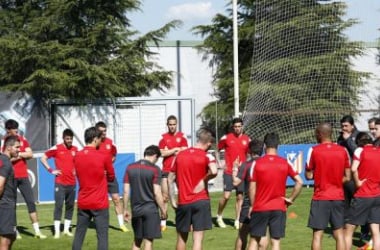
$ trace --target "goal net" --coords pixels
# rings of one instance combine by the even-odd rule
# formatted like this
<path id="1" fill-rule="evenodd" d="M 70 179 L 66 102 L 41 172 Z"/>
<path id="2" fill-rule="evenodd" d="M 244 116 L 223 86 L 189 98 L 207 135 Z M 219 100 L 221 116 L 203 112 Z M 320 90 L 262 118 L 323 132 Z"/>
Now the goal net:
<path id="1" fill-rule="evenodd" d="M 343 115 L 350 114 L 355 117 L 358 100 L 358 92 L 367 74 L 353 70 L 350 60 L 363 52 L 360 44 L 349 40 L 343 32 L 346 28 L 354 24 L 354 20 L 343 20 L 345 9 L 345 2 L 294 0 L 280 1 L 276 0 L 259 0 L 254 2 L 254 11 L 255 29 L 253 41 L 253 50 L 250 85 L 247 99 L 243 115 L 246 133 L 253 137 L 261 138 L 268 132 L 278 132 L 281 139 L 281 144 L 315 143 L 314 130 L 317 124 L 323 121 L 330 122 L 335 128 L 339 128 L 339 121 Z"/>

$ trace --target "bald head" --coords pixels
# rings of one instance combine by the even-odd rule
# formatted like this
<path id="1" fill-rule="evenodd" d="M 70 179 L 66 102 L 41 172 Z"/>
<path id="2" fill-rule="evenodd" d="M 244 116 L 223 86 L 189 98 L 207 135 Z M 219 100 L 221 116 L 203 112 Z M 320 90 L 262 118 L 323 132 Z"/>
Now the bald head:
<path id="1" fill-rule="evenodd" d="M 318 125 L 315 132 L 316 136 L 318 142 L 327 141 L 331 141 L 332 132 L 332 128 L 331 124 L 327 123 L 328 122 L 323 122 Z"/>

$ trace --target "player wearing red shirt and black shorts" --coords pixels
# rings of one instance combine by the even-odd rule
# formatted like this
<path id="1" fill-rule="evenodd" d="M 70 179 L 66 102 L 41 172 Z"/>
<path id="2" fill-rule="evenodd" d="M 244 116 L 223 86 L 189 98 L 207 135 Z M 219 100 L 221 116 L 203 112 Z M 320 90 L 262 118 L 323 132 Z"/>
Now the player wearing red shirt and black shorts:
<path id="1" fill-rule="evenodd" d="M 38 218 L 34 197 L 32 188 L 31 184 L 29 180 L 28 171 L 27 160 L 33 158 L 33 153 L 28 141 L 27 142 L 26 138 L 18 134 L 18 122 L 12 119 L 10 119 L 5 122 L 5 126 L 7 133 L 5 137 L 10 136 L 18 136 L 20 143 L 20 148 L 19 152 L 17 156 L 10 159 L 13 165 L 16 182 L 17 187 L 21 193 L 24 199 L 28 209 L 30 220 L 31 218 L 33 228 L 35 232 L 35 238 L 44 239 L 46 238 L 46 235 L 42 234 L 39 227 Z M 17 238 L 22 238 L 18 233 Z"/>
<path id="2" fill-rule="evenodd" d="M 248 146 L 250 139 L 247 135 L 243 134 L 243 122 L 241 118 L 234 118 L 232 122 L 232 126 L 233 132 L 223 136 L 218 143 L 218 151 L 225 149 L 225 167 L 223 177 L 224 189 L 224 193 L 219 202 L 216 221 L 219 227 L 224 228 L 226 227 L 222 217 L 223 211 L 231 195 L 231 191 L 235 188 L 233 184 L 232 177 L 232 170 L 234 161 L 238 161 L 240 166 L 241 163 L 246 161 L 246 157 L 248 153 Z M 237 229 L 239 229 L 239 219 L 241 207 L 243 201 L 244 183 L 242 183 L 236 187 L 236 195 L 235 214 L 236 216 L 234 226 Z"/>
<path id="3" fill-rule="evenodd" d="M 157 238 L 161 238 L 160 217 L 158 210 L 159 207 L 161 213 L 161 217 L 166 218 L 167 216 L 167 212 L 163 202 L 161 186 L 161 169 L 155 165 L 161 154 L 158 146 L 152 145 L 145 149 L 144 154 L 144 159 L 131 164 L 127 168 L 124 177 L 124 212 L 125 220 L 128 221 L 132 220 L 132 225 L 134 233 L 134 238 L 133 249 L 140 249 L 144 240 L 145 249 L 153 249 L 153 240 Z M 131 197 L 132 219 L 128 207 L 129 195 Z"/>
<path id="4" fill-rule="evenodd" d="M 193 147 L 184 150 L 178 153 L 174 164 L 168 177 L 169 183 L 169 194 L 172 205 L 176 210 L 177 249 L 185 249 L 189 231 L 193 230 L 193 249 L 201 249 L 204 234 L 204 230 L 208 230 L 212 228 L 210 200 L 208 192 L 208 181 L 216 176 L 217 170 L 215 158 L 206 152 L 213 143 L 214 138 L 210 130 L 202 128 L 197 131 L 197 144 Z M 175 200 L 173 183 L 176 182 L 178 190 L 178 202 Z"/>
<path id="5" fill-rule="evenodd" d="M 100 152 L 96 149 L 99 145 L 101 141 L 101 133 L 95 127 L 91 127 L 86 129 L 84 135 L 86 146 L 75 155 L 74 162 L 75 170 L 79 186 L 79 189 L 77 203 L 77 224 L 74 239 L 72 246 L 72 250 L 80 250 L 82 247 L 85 235 L 88 227 L 92 219 L 94 220 L 97 235 L 98 245 L 97 250 L 104 250 L 108 249 L 109 208 L 108 193 L 107 185 L 114 180 L 115 176 L 114 169 L 112 165 L 112 158 Z"/>
<path id="6" fill-rule="evenodd" d="M 120 201 L 120 196 L 119 185 L 116 177 L 113 181 L 108 183 L 108 191 L 111 196 L 115 209 L 115 214 L 116 214 L 120 230 L 124 232 L 129 232 L 128 228 L 124 224 L 122 204 Z M 107 125 L 102 121 L 98 121 L 95 126 L 101 133 L 102 131 L 101 138 L 101 142 L 98 148 L 99 152 L 100 152 L 111 157 L 113 163 L 115 161 L 117 153 L 117 149 L 112 140 L 106 137 L 107 129 Z"/>
<path id="7" fill-rule="evenodd" d="M 70 230 L 71 221 L 73 216 L 74 207 L 76 190 L 76 180 L 74 172 L 74 156 L 78 150 L 77 147 L 72 145 L 74 133 L 71 129 L 64 129 L 62 137 L 63 143 L 55 145 L 44 153 L 40 160 L 49 173 L 55 175 L 55 187 L 54 198 L 55 202 L 54 215 L 54 238 L 60 238 L 60 226 L 62 214 L 63 203 L 65 203 L 64 229 L 63 234 L 69 236 L 73 236 Z M 54 158 L 55 162 L 55 169 L 51 168 L 48 162 L 48 158 Z"/>
<path id="8" fill-rule="evenodd" d="M 275 133 L 269 133 L 264 136 L 265 151 L 265 155 L 253 162 L 250 174 L 250 181 L 249 194 L 252 205 L 250 225 L 250 232 L 251 238 L 249 244 L 249 249 L 257 249 L 266 242 L 266 233 L 268 227 L 272 245 L 272 249 L 280 249 L 280 238 L 285 237 L 286 213 L 287 206 L 291 205 L 299 194 L 301 190 L 303 182 L 300 176 L 293 169 L 287 160 L 277 155 L 277 150 L 279 143 L 279 136 Z M 296 182 L 290 197 L 286 199 L 286 182 L 289 176 Z"/>
<path id="9" fill-rule="evenodd" d="M 329 123 L 322 123 L 317 126 L 315 134 L 319 144 L 311 148 L 308 153 L 306 167 L 305 177 L 310 180 L 314 178 L 314 193 L 312 198 L 308 226 L 313 229 L 313 234 L 312 249 L 321 249 L 324 230 L 330 223 L 333 230 L 334 238 L 337 243 L 337 249 L 344 249 L 344 240 L 343 229 L 344 225 L 345 201 L 344 190 L 343 186 L 344 182 L 350 180 L 349 154 L 345 148 L 332 142 L 331 140 L 332 128 Z"/>
<path id="10" fill-rule="evenodd" d="M 162 193 L 164 200 L 165 206 L 167 209 L 168 195 L 168 175 L 170 172 L 174 161 L 177 154 L 182 150 L 187 149 L 188 145 L 187 139 L 183 133 L 177 130 L 177 119 L 174 115 L 170 115 L 167 119 L 167 123 L 168 133 L 163 134 L 158 146 L 159 146 L 163 159 L 162 176 L 162 180 L 161 185 L 162 189 Z M 161 227 L 162 231 L 166 231 L 166 220 L 161 220 Z"/>
<path id="11" fill-rule="evenodd" d="M 4 142 L 4 153 L 0 155 L 0 223 L 0 249 L 11 249 L 13 243 L 16 237 L 16 206 L 17 192 L 16 181 L 15 181 L 12 163 L 10 161 L 10 157 L 17 157 L 19 150 L 20 146 L 20 142 L 17 136 L 8 136 Z"/>
<path id="12" fill-rule="evenodd" d="M 373 245 L 373 249 L 380 249 L 380 233 L 379 229 L 380 219 L 380 148 L 372 145 L 372 139 L 369 134 L 363 132 L 359 132 L 356 139 L 358 145 L 364 145 L 363 147 L 359 147 L 354 151 L 353 160 L 351 168 L 357 189 L 354 194 L 354 198 L 349 209 L 348 218 L 345 227 L 345 237 L 346 249 L 351 249 L 352 243 L 352 236 L 357 226 L 369 223 Z"/>

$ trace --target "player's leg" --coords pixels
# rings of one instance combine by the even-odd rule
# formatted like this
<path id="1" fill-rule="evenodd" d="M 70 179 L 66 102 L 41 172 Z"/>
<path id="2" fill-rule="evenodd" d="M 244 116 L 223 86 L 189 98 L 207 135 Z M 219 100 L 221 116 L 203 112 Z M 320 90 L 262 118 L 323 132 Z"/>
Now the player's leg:
<path id="1" fill-rule="evenodd" d="M 274 250 L 280 250 L 280 244 L 281 238 L 285 238 L 286 217 L 286 212 L 280 210 L 276 210 L 274 211 L 270 211 L 268 212 L 269 216 L 269 232 L 271 243 L 271 249 Z"/>
<path id="2" fill-rule="evenodd" d="M 56 239 L 60 237 L 60 228 L 62 213 L 63 204 L 65 199 L 65 191 L 63 185 L 55 183 L 54 194 L 54 196 L 55 204 L 53 217 L 54 221 L 54 238 L 56 238 Z"/>
<path id="3" fill-rule="evenodd" d="M 101 209 L 103 210 L 99 210 L 93 211 L 94 216 L 94 220 L 96 229 L 98 245 L 97 249 L 100 250 L 107 250 L 108 248 L 108 238 L 109 218 L 109 210 L 107 209 Z"/>
<path id="4" fill-rule="evenodd" d="M 246 249 L 247 243 L 247 239 L 249 232 L 249 220 L 250 222 L 249 213 L 249 202 L 247 199 L 242 205 L 240 214 L 239 218 L 239 222 L 240 222 L 238 234 L 235 243 L 235 250 L 237 250 Z"/>
<path id="5" fill-rule="evenodd" d="M 140 250 L 141 248 L 141 244 L 142 246 L 143 239 L 139 238 L 136 238 L 135 236 L 132 246 L 132 250 Z"/>
<path id="6" fill-rule="evenodd" d="M 35 236 L 36 238 L 45 239 L 46 235 L 42 234 L 39 227 L 38 218 L 33 192 L 30 182 L 28 178 L 20 178 L 18 187 L 27 205 L 28 210 L 30 219 L 31 219 L 32 225 L 35 232 Z"/>
<path id="7" fill-rule="evenodd" d="M 178 206 L 175 212 L 176 214 L 175 220 L 176 224 L 177 235 L 176 250 L 186 250 L 186 245 L 191 224 L 192 224 L 191 219 L 191 206 L 189 205 L 178 205 Z"/>
<path id="8" fill-rule="evenodd" d="M 250 217 L 249 228 L 250 239 L 248 247 L 249 250 L 255 250 L 259 249 L 261 238 L 266 236 L 267 232 L 267 228 L 269 223 L 269 213 L 267 212 L 253 212 Z"/>
<path id="9" fill-rule="evenodd" d="M 204 236 L 204 231 L 193 231 L 193 248 L 191 249 L 196 250 L 202 250 L 202 244 Z"/>
<path id="10" fill-rule="evenodd" d="M 64 235 L 66 235 L 71 237 L 74 235 L 70 232 L 70 228 L 74 210 L 75 198 L 75 186 L 72 186 L 70 185 L 65 187 L 65 209 L 64 232 L 63 230 Z"/>
<path id="11" fill-rule="evenodd" d="M 0 249 L 2 250 L 6 250 L 11 249 L 11 247 L 16 238 L 16 208 L 14 207 L 6 208 L 2 207 L 0 213 Z"/>
<path id="12" fill-rule="evenodd" d="M 16 234 L 11 234 L 13 235 L 1 235 L 0 238 L 0 250 L 6 250 L 11 249 L 13 243 L 16 238 Z"/>
<path id="13" fill-rule="evenodd" d="M 259 244 L 261 237 L 255 236 L 251 236 L 249 241 L 248 250 L 258 250 L 259 248 Z"/>
<path id="14" fill-rule="evenodd" d="M 124 226 L 123 210 L 121 202 L 120 203 L 119 187 L 117 179 L 115 178 L 113 182 L 108 182 L 108 191 L 111 195 L 111 198 L 113 202 L 116 216 L 117 216 L 117 220 L 121 231 L 126 232 L 128 232 L 129 231 L 125 225 Z"/>
<path id="15" fill-rule="evenodd" d="M 240 191 L 238 186 L 236 189 L 236 195 L 235 212 L 235 218 L 234 225 L 235 229 L 239 230 L 239 224 L 240 226 L 239 219 L 241 210 L 243 202 L 243 191 Z M 241 184 L 243 184 L 242 182 Z"/>
<path id="16" fill-rule="evenodd" d="M 88 227 L 92 218 L 92 215 L 91 215 L 89 210 L 82 210 L 78 208 L 77 211 L 77 223 L 74 238 L 72 245 L 72 250 L 81 250 L 86 233 Z M 108 225 L 108 220 L 107 222 L 107 227 Z"/>
<path id="17" fill-rule="evenodd" d="M 372 249 L 380 249 L 380 235 L 379 224 L 372 223 L 368 226 L 370 226 L 371 236 L 372 241 L 373 245 Z"/>
<path id="18" fill-rule="evenodd" d="M 169 196 L 168 181 L 168 173 L 164 172 L 162 173 L 161 186 L 162 194 L 165 208 L 167 209 L 168 207 Z M 166 230 L 167 226 L 167 221 L 168 220 L 165 219 L 161 220 L 161 230 L 164 231 Z"/>
<path id="19" fill-rule="evenodd" d="M 186 245 L 188 238 L 188 234 L 190 233 L 186 232 L 177 232 L 177 239 L 176 246 L 176 250 L 186 250 Z"/>
<path id="20" fill-rule="evenodd" d="M 202 249 L 202 244 L 205 230 L 209 230 L 213 227 L 212 226 L 211 205 L 209 200 L 202 200 L 191 204 L 191 219 L 193 230 L 193 250 L 197 249 L 198 250 Z"/>
<path id="21" fill-rule="evenodd" d="M 224 190 L 223 195 L 219 201 L 217 215 L 216 221 L 219 227 L 223 228 L 227 227 L 226 226 L 223 220 L 223 212 L 229 200 L 231 195 L 231 191 L 233 190 L 232 177 L 231 175 L 223 174 L 223 176 Z"/>

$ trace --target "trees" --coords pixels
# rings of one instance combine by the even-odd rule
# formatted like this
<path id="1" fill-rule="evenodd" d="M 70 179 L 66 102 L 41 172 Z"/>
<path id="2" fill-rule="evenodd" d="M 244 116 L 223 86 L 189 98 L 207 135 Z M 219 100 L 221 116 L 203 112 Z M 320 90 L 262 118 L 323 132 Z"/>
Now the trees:
<path id="1" fill-rule="evenodd" d="M 341 2 L 302 0 L 277 1 L 273 0 L 241 0 L 239 4 L 239 58 L 241 106 L 246 108 L 244 120 L 247 131 L 251 136 L 261 136 L 269 130 L 276 131 L 285 139 L 283 143 L 302 143 L 314 141 L 313 132 L 316 123 L 323 121 L 336 123 L 343 114 L 354 113 L 357 102 L 357 93 L 366 74 L 352 70 L 350 59 L 361 54 L 362 49 L 359 43 L 350 42 L 343 33 L 346 28 L 354 24 L 355 20 L 343 20 L 345 5 Z M 232 31 L 231 10 L 228 17 L 220 14 L 215 16 L 211 25 L 194 27 L 195 32 L 206 37 L 203 50 L 206 56 L 210 56 L 210 64 L 217 68 L 214 78 L 214 82 L 219 103 L 224 111 L 222 120 L 230 120 L 233 113 L 232 48 Z M 210 104 L 204 109 L 203 117 L 206 123 L 213 123 L 215 117 L 214 104 Z"/>
<path id="2" fill-rule="evenodd" d="M 35 0 L 31 1 L 23 0 L 0 0 L 0 88 L 4 90 L 16 90 L 28 92 L 38 100 L 46 101 L 53 98 L 72 98 L 80 100 L 109 97 L 134 96 L 147 95 L 152 89 L 163 90 L 170 86 L 170 72 L 162 70 L 159 66 L 152 62 L 147 60 L 152 54 L 147 47 L 147 42 L 153 42 L 158 43 L 170 29 L 179 25 L 179 21 L 172 21 L 160 29 L 134 39 L 137 35 L 136 31 L 131 30 L 130 23 L 126 15 L 129 11 L 139 10 L 140 1 L 134 0 L 108 1 L 102 0 Z"/>

